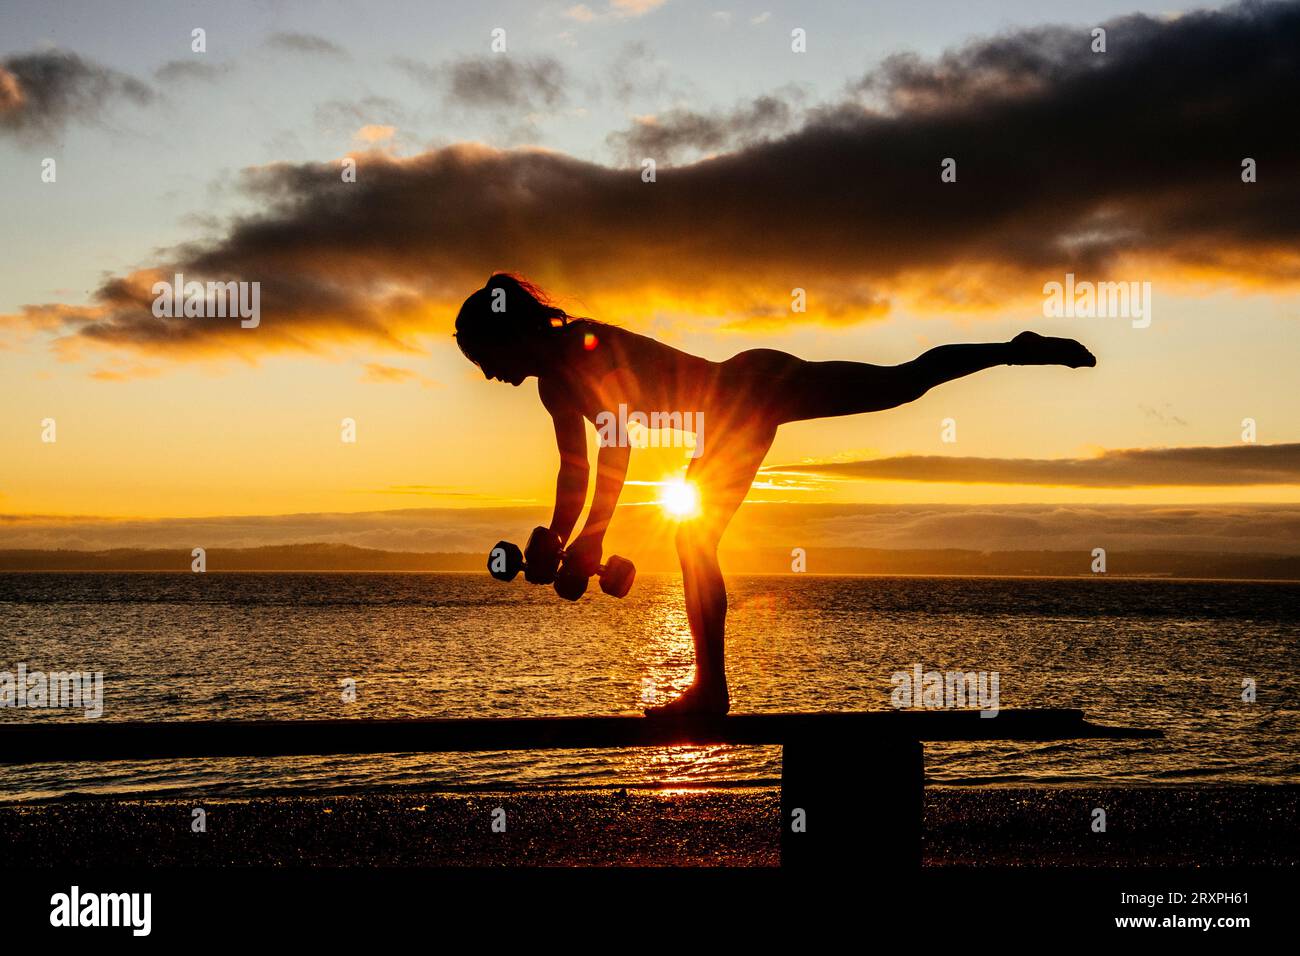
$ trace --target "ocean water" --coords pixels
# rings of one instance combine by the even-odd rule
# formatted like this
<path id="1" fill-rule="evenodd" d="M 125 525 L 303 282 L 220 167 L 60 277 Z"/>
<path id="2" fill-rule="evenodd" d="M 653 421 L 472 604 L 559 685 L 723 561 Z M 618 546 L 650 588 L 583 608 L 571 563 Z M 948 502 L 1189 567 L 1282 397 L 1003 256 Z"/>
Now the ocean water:
<path id="1" fill-rule="evenodd" d="M 1162 729 L 1164 740 L 927 744 L 926 774 L 932 784 L 974 785 L 1300 782 L 1300 584 L 1106 579 L 925 578 L 755 575 L 729 578 L 728 668 L 734 712 L 890 709 L 891 675 L 920 663 L 925 669 L 998 672 L 1001 707 L 1081 707 L 1093 721 Z M 594 591 L 575 605 L 558 599 L 550 589 L 467 574 L 259 574 L 0 574 L 0 669 L 103 671 L 106 720 L 269 719 L 573 715 L 637 711 L 646 692 L 662 702 L 691 679 L 692 655 L 678 576 L 643 574 L 625 601 Z M 700 746 L 644 750 L 164 761 L 0 766 L 0 801 L 84 794 L 246 795 L 405 786 L 447 790 L 528 786 L 701 785 L 776 781 L 781 773 L 779 748 Z M 0 709 L 0 721 L 86 720 L 78 711 Z M 344 702 L 340 681 L 356 680 L 357 701 Z M 1255 681 L 1257 702 L 1241 701 L 1246 679 Z M 844 761 L 870 760 L 867 741 Z"/>

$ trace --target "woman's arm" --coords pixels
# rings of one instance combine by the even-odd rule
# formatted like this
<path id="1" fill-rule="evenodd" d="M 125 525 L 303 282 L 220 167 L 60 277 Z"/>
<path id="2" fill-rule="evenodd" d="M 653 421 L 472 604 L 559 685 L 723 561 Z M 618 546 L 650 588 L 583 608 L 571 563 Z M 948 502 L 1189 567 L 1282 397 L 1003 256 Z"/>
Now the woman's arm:
<path id="1" fill-rule="evenodd" d="M 568 541 L 585 503 L 589 482 L 589 464 L 587 456 L 586 421 L 576 409 L 561 407 L 551 409 L 560 461 L 556 485 L 556 500 L 550 528 L 559 538 L 562 543 Z"/>
<path id="2" fill-rule="evenodd" d="M 630 447 L 615 444 L 601 447 L 598 452 L 596 485 L 591 506 L 581 536 L 602 539 L 616 506 L 626 477 L 630 456 Z"/>
<path id="3" fill-rule="evenodd" d="M 592 503 L 581 534 L 569 540 L 584 506 L 589 478 L 585 418 L 561 387 L 555 383 L 539 379 L 539 394 L 544 405 L 552 415 L 561 462 L 551 529 L 566 546 L 565 562 L 590 574 L 594 573 L 600 561 L 605 531 L 615 509 L 624 484 L 631 450 L 625 445 L 601 445 L 597 460 L 597 478 Z"/>
<path id="4" fill-rule="evenodd" d="M 602 556 L 604 536 L 624 484 L 631 450 L 627 446 L 611 445 L 600 447 L 597 460 L 597 479 L 591 507 L 582 531 L 565 549 L 564 566 L 585 576 L 595 574 Z"/>

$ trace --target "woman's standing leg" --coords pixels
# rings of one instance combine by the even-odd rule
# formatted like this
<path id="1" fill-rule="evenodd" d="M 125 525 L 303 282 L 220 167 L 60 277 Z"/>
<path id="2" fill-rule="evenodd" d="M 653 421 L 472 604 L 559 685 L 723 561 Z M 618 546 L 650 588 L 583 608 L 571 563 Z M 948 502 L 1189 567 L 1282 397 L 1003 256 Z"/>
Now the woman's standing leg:
<path id="1" fill-rule="evenodd" d="M 682 568 L 686 610 L 694 645 L 696 668 L 693 682 L 678 698 L 667 704 L 645 710 L 648 716 L 664 716 L 688 713 L 725 714 L 729 708 L 729 695 L 725 671 L 725 626 L 727 610 L 726 588 L 716 552 L 723 533 L 745 497 L 775 435 L 775 426 L 748 426 L 727 431 L 708 431 L 704 454 L 692 462 L 686 478 L 696 486 L 700 497 L 700 514 L 681 523 L 675 539 Z"/>

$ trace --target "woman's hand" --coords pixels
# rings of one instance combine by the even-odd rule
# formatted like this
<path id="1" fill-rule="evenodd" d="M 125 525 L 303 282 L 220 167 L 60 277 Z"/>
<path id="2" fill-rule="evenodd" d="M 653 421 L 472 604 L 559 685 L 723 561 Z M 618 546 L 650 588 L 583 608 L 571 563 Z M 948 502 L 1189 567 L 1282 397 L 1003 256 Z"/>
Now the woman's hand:
<path id="1" fill-rule="evenodd" d="M 564 553 L 563 566 L 567 572 L 588 577 L 596 573 L 603 551 L 603 535 L 583 533 L 569 544 Z"/>

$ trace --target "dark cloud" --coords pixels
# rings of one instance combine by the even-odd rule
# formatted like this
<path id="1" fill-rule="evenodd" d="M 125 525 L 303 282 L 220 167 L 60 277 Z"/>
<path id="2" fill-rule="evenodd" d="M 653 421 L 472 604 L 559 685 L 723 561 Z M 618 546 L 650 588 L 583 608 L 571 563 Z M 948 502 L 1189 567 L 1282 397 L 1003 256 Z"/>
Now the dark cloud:
<path id="1" fill-rule="evenodd" d="M 0 62 L 0 130 L 23 134 L 50 135 L 57 133 L 70 120 L 94 120 L 112 101 L 123 100 L 145 105 L 155 97 L 152 90 L 142 82 L 124 74 L 82 58 L 71 52 L 49 51 L 11 56 Z"/>
<path id="2" fill-rule="evenodd" d="M 645 158 L 653 158 L 659 163 L 672 163 L 683 153 L 710 153 L 751 144 L 788 129 L 795 118 L 795 109 L 787 99 L 777 95 L 764 95 L 730 112 L 703 113 L 684 108 L 674 108 L 659 114 L 637 118 L 630 129 L 612 134 L 606 140 L 618 156 L 629 165 L 637 165 Z"/>
<path id="3" fill-rule="evenodd" d="M 1300 484 L 1300 444 L 1243 444 L 1232 446 L 1111 450 L 1094 457 L 1066 459 L 1005 459 L 970 457 L 909 455 L 862 461 L 777 465 L 762 469 L 765 474 L 810 475 L 862 480 L 1018 484 L 1108 488 L 1128 488 L 1150 486 L 1231 486 Z"/>
<path id="4" fill-rule="evenodd" d="M 788 321 L 826 321 L 859 307 L 863 317 L 880 314 L 889 300 L 986 307 L 1041 301 L 1042 284 L 1071 270 L 1085 279 L 1196 279 L 1287 289 L 1300 275 L 1300 187 L 1300 126 L 1291 121 L 1293 90 L 1300 88 L 1300 3 L 1246 5 L 1163 20 L 1132 16 L 1108 23 L 1109 53 L 1092 54 L 1087 29 L 1034 30 L 975 44 L 930 63 L 893 61 L 875 76 L 868 92 L 884 105 L 847 102 L 815 111 L 795 133 L 661 172 L 656 183 L 642 182 L 639 168 L 615 169 L 538 149 L 499 150 L 461 144 L 404 159 L 374 154 L 360 156 L 357 183 L 342 183 L 337 162 L 265 167 L 245 177 L 260 210 L 212 239 L 171 251 L 157 269 L 263 281 L 262 323 L 255 333 L 220 323 L 154 319 L 148 311 L 147 271 L 106 283 L 90 307 L 31 306 L 10 321 L 70 327 L 80 341 L 177 352 L 312 349 L 350 339 L 399 349 L 416 333 L 448 330 L 454 307 L 494 269 L 515 269 L 582 301 L 592 314 L 627 318 L 668 306 L 743 321 L 788 304 L 792 287 L 807 288 L 810 309 Z M 466 61 L 438 74 L 453 99 L 517 108 L 557 100 L 563 84 L 539 82 L 552 60 L 528 66 L 504 56 Z M 1238 164 L 1245 155 L 1259 160 L 1259 182 L 1242 184 Z M 940 160 L 957 158 L 958 182 L 940 182 Z"/>
<path id="5" fill-rule="evenodd" d="M 347 58 L 347 53 L 342 47 L 320 36 L 297 32 L 278 32 L 271 35 L 266 41 L 268 46 L 286 52 L 328 56 L 338 58 Z"/>
<path id="6" fill-rule="evenodd" d="M 1091 37 L 1088 31 L 1047 26 L 971 43 L 929 62 L 910 52 L 887 57 L 881 67 L 848 86 L 853 93 L 877 96 L 895 113 L 942 112 L 969 107 L 980 108 L 993 100 L 1027 99 L 1067 86 L 1092 72 L 1111 67 L 1111 62 L 1090 51 Z M 1119 47 L 1103 56 L 1138 48 L 1149 40 L 1159 39 L 1160 22 L 1139 16 L 1109 24 Z"/>

